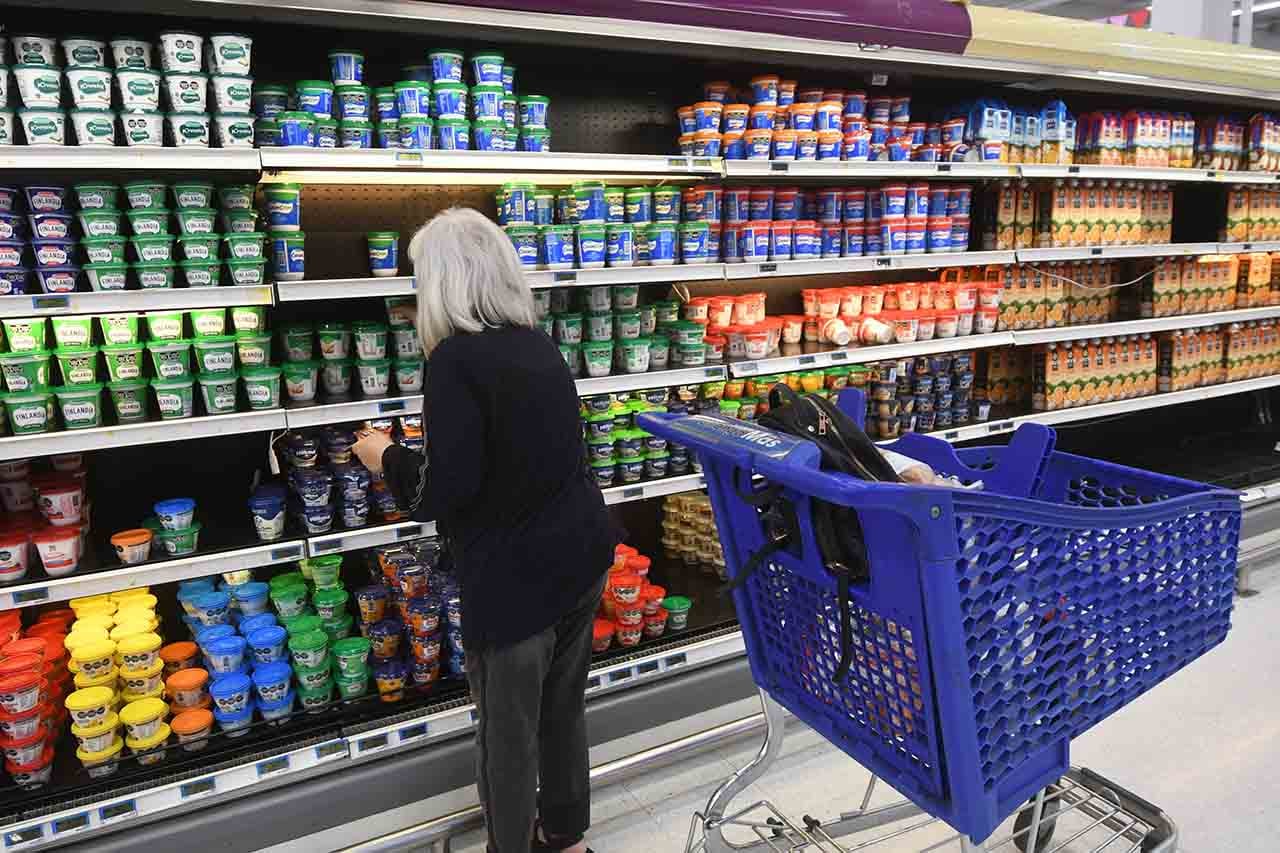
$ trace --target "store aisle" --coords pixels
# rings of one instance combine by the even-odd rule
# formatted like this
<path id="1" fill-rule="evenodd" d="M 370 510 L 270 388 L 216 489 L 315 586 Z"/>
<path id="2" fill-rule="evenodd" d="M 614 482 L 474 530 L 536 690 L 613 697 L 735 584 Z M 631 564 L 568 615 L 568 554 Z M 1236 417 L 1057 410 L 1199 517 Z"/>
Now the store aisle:
<path id="1" fill-rule="evenodd" d="M 1180 827 L 1183 853 L 1273 853 L 1280 806 L 1275 800 L 1275 768 L 1280 759 L 1280 635 L 1280 575 L 1259 578 L 1262 594 L 1237 601 L 1234 631 L 1225 644 L 1076 742 L 1072 761 L 1094 769 L 1163 808 Z M 744 744 L 731 751 L 706 756 L 596 792 L 596 822 L 589 841 L 598 853 L 678 853 L 683 847 L 691 816 L 723 778 L 751 757 L 755 744 Z M 808 813 L 823 817 L 857 806 L 867 773 L 805 728 L 791 728 L 784 756 L 767 776 L 737 802 L 741 805 L 766 797 L 792 818 Z M 467 837 L 454 848 L 465 853 L 484 851 L 479 837 Z M 913 847 L 875 847 L 876 853 L 905 853 Z M 876 802 L 892 799 L 881 789 Z"/>

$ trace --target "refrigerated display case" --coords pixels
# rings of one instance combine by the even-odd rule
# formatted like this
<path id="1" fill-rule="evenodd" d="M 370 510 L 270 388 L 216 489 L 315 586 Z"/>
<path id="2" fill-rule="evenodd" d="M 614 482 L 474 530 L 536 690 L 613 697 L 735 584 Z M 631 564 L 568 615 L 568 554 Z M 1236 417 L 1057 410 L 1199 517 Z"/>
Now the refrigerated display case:
<path id="1" fill-rule="evenodd" d="M 476 50 L 503 45 L 528 90 L 550 95 L 553 153 L 267 148 L 0 147 L 0 182 L 20 186 L 147 177 L 237 182 L 301 187 L 307 270 L 301 279 L 251 286 L 0 295 L 0 320 L 263 305 L 277 331 L 289 323 L 384 318 L 384 299 L 415 294 L 407 261 L 393 277 L 370 274 L 363 235 L 376 229 L 408 235 L 432 214 L 459 203 L 498 216 L 493 193 L 513 179 L 561 189 L 586 179 L 633 186 L 819 186 L 902 180 L 987 187 L 998 181 L 1167 181 L 1177 206 L 1170 241 L 1154 244 L 985 247 L 977 233 L 966 251 L 894 255 L 528 271 L 530 287 L 575 295 L 592 288 L 637 285 L 650 299 L 766 292 L 771 313 L 796 309 L 803 290 L 939 278 L 939 272 L 1113 260 L 1136 277 L 1150 259 L 1280 252 L 1280 241 L 1229 241 L 1222 230 L 1228 187 L 1276 185 L 1277 172 L 1071 163 L 726 160 L 679 150 L 676 111 L 712 79 L 744 80 L 762 68 L 877 91 L 910 91 L 919 103 L 944 105 L 985 96 L 1040 103 L 1054 93 L 1077 111 L 1137 107 L 1201 112 L 1264 111 L 1273 106 L 1273 54 L 1221 46 L 1196 57 L 1198 43 L 1146 34 L 1128 56 L 1102 27 L 1088 27 L 1072 63 L 1023 43 L 1044 21 L 939 2 L 950 35 L 897 21 L 848 21 L 850 36 L 801 20 L 773 25 L 724 9 L 685 19 L 626 21 L 613 9 L 568 15 L 553 7 L 389 2 L 260 6 L 236 2 L 120 3 L 109 17 L 89 3 L 10 3 L 10 31 L 160 32 L 175 25 L 209 34 L 229 26 L 252 35 L 254 84 L 327 76 L 329 48 L 364 46 L 370 76 L 388 85 L 442 39 Z M 0 827 L 7 849 L 50 849 L 92 841 L 96 850 L 146 843 L 174 849 L 194 831 L 208 847 L 249 850 L 316 833 L 470 786 L 473 709 L 456 678 L 397 704 L 365 699 L 273 726 L 258 722 L 243 739 L 215 736 L 204 751 L 187 754 L 173 745 L 164 764 L 122 762 L 117 774 L 98 781 L 84 774 L 63 731 L 51 783 L 33 791 L 0 785 Z M 182 640 L 174 583 L 249 570 L 265 580 L 308 557 L 343 553 L 348 582 L 358 584 L 369 549 L 430 539 L 435 525 L 398 520 L 312 533 L 291 525 L 277 541 L 259 542 L 244 506 L 248 485 L 273 475 L 284 433 L 419 414 L 420 394 L 356 395 L 270 409 L 145 422 L 0 437 L 0 462 L 85 453 L 93 512 L 92 549 L 79 571 L 60 577 L 31 576 L 0 587 L 0 608 L 35 613 L 77 599 L 148 585 L 161 599 L 165 625 Z M 689 629 L 596 657 L 587 698 L 593 743 L 600 748 L 657 729 L 684 733 L 671 748 L 644 752 L 626 770 L 658 764 L 751 730 L 752 720 L 711 726 L 709 713 L 755 694 L 732 612 L 713 567 L 662 543 L 662 500 L 701 488 L 701 475 L 693 471 L 603 488 L 641 552 L 653 556 L 652 580 L 695 601 Z M 1054 425 L 1061 447 L 1238 488 L 1247 507 L 1241 565 L 1266 566 L 1275 547 L 1277 485 L 1270 407 L 1280 376 L 1269 373 L 1046 411 L 994 406 L 988 419 L 938 430 L 947 441 L 999 443 L 1022 422 Z M 906 364 L 938 355 L 1263 323 L 1280 319 L 1280 305 L 1269 303 L 1144 318 L 1137 309 L 1117 309 L 1108 322 L 1040 328 L 1001 328 L 971 336 L 855 346 L 807 344 L 719 362 L 577 379 L 584 400 L 668 389 L 668 400 L 707 400 L 703 387 L 857 365 Z M 113 531 L 136 526 L 153 500 L 188 491 L 207 513 L 201 550 L 191 555 L 121 566 L 106 540 Z M 476 825 L 475 809 L 449 810 L 399 841 L 429 841 Z"/>

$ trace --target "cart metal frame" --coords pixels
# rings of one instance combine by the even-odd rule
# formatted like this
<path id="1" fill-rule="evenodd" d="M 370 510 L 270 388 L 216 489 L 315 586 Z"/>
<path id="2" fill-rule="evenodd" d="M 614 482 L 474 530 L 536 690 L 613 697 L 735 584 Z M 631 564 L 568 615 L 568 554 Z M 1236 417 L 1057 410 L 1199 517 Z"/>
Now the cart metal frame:
<path id="1" fill-rule="evenodd" d="M 796 822 L 765 799 L 730 812 L 731 804 L 745 789 L 765 775 L 781 753 L 784 741 L 786 711 L 761 689 L 765 738 L 756 757 L 717 787 L 703 811 L 694 814 L 686 844 L 686 853 L 847 853 L 883 850 L 895 842 L 906 844 L 940 822 L 906 799 L 873 809 L 869 806 L 879 779 L 872 775 L 857 809 L 823 822 L 806 815 Z M 922 847 L 893 847 L 895 852 L 909 849 L 927 853 L 957 850 L 966 853 L 1174 853 L 1179 848 L 1177 826 L 1160 808 L 1089 770 L 1072 768 L 1059 782 L 1044 789 L 1017 814 L 1010 829 L 1003 827 L 980 843 L 953 831 L 941 841 L 931 835 Z M 726 828 L 743 829 L 755 839 L 744 843 L 725 838 Z"/>

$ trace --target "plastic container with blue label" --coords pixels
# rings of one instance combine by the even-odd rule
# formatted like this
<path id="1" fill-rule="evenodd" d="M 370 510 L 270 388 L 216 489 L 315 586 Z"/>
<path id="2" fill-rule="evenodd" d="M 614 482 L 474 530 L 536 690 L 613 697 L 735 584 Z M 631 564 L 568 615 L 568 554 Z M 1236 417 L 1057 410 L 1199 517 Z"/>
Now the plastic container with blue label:
<path id="1" fill-rule="evenodd" d="M 400 118 L 400 113 L 396 90 L 391 86 L 374 88 L 373 100 L 374 104 L 374 112 L 378 121 L 390 118 Z"/>
<path id="2" fill-rule="evenodd" d="M 843 247 L 843 224 L 838 223 L 821 223 L 819 227 L 819 236 L 820 258 L 836 258 L 841 256 Z"/>
<path id="3" fill-rule="evenodd" d="M 475 119 L 489 118 L 501 120 L 502 116 L 502 101 L 506 94 L 499 83 L 473 85 L 470 91 L 470 100 L 472 115 Z"/>
<path id="4" fill-rule="evenodd" d="M 607 226 L 607 246 L 606 253 L 607 267 L 632 267 L 635 262 L 635 244 L 634 225 L 620 223 L 612 223 Z"/>
<path id="5" fill-rule="evenodd" d="M 597 181 L 579 181 L 572 185 L 577 211 L 577 221 L 581 224 L 603 224 L 606 220 L 605 186 L 603 182 Z"/>
<path id="6" fill-rule="evenodd" d="M 472 149 L 479 151 L 500 151 L 504 149 L 504 136 L 505 126 L 501 118 L 477 118 L 472 124 Z"/>
<path id="7" fill-rule="evenodd" d="M 436 137 L 439 150 L 470 150 L 470 122 L 460 119 L 448 119 L 442 118 L 437 122 Z"/>
<path id="8" fill-rule="evenodd" d="M 431 119 L 420 115 L 414 116 L 404 116 L 398 120 L 399 134 L 399 147 L 403 149 L 416 150 L 429 150 L 433 147 L 434 129 L 434 124 Z"/>
<path id="9" fill-rule="evenodd" d="M 473 81 L 479 84 L 503 84 L 503 67 L 505 59 L 503 55 L 491 52 L 473 55 L 469 58 Z"/>
<path id="10" fill-rule="evenodd" d="M 550 99 L 546 96 L 534 95 L 525 95 L 518 98 L 518 113 L 521 127 L 527 129 L 546 129 Z"/>
<path id="11" fill-rule="evenodd" d="M 745 262 L 763 262 L 768 260 L 769 256 L 771 223 L 764 221 L 750 221 L 738 225 L 738 257 Z"/>
<path id="12" fill-rule="evenodd" d="M 297 110 L 327 118 L 332 116 L 335 86 L 331 82 L 320 80 L 300 80 L 295 85 L 294 93 Z"/>
<path id="13" fill-rule="evenodd" d="M 708 262 L 711 256 L 710 247 L 710 224 L 704 221 L 682 223 L 679 228 L 681 261 L 686 264 L 700 264 Z"/>
<path id="14" fill-rule="evenodd" d="M 543 129 L 522 129 L 518 136 L 518 150 L 528 152 L 549 152 L 551 148 L 551 136 L 550 131 Z"/>
<path id="15" fill-rule="evenodd" d="M 288 147 L 315 147 L 315 129 L 316 119 L 313 114 L 302 111 L 287 111 L 279 114 L 276 119 L 279 129 L 279 144 Z"/>
<path id="16" fill-rule="evenodd" d="M 343 83 L 335 86 L 335 97 L 337 104 L 337 116 L 340 120 L 355 119 L 369 119 L 371 112 L 372 89 L 359 83 Z"/>
<path id="17" fill-rule="evenodd" d="M 379 115 L 383 118 L 417 116 L 426 116 L 430 114 L 432 102 L 432 89 L 429 83 L 409 80 L 396 82 L 391 88 L 394 95 L 394 109 L 392 109 L 392 101 L 383 95 L 378 102 L 379 106 Z"/>
<path id="18" fill-rule="evenodd" d="M 316 119 L 315 130 L 315 147 L 332 149 L 337 147 L 337 134 L 338 124 L 337 120 L 320 117 Z"/>
<path id="19" fill-rule="evenodd" d="M 355 149 L 372 148 L 374 140 L 374 130 L 373 125 L 369 120 L 355 119 L 340 121 L 339 128 L 339 143 L 342 148 L 351 148 Z"/>
<path id="20" fill-rule="evenodd" d="M 273 276 L 278 281 L 295 281 L 305 279 L 305 233 L 300 231 L 292 230 L 288 231 L 272 231 L 269 236 Z"/>
<path id="21" fill-rule="evenodd" d="M 398 275 L 398 251 L 399 233 L 392 231 L 374 231 L 366 234 L 370 271 L 371 275 L 377 277 L 394 276 Z"/>
<path id="22" fill-rule="evenodd" d="M 543 225 L 539 227 L 539 263 L 542 268 L 552 270 L 573 269 L 576 260 L 574 226 L 562 224 L 560 225 Z"/>
<path id="23" fill-rule="evenodd" d="M 448 49 L 438 49 L 428 54 L 433 83 L 460 83 L 463 78 L 463 69 L 464 55 L 459 51 Z"/>
<path id="24" fill-rule="evenodd" d="M 672 221 L 658 221 L 647 226 L 646 231 L 649 260 L 650 265 L 659 266 L 671 265 L 675 263 L 679 254 L 678 247 L 678 225 Z M 655 191 L 655 205 L 657 196 L 657 191 Z"/>
<path id="25" fill-rule="evenodd" d="M 277 231 L 300 231 L 300 206 L 301 184 L 271 184 L 264 189 L 270 230 Z"/>
<path id="26" fill-rule="evenodd" d="M 605 226 L 601 223 L 582 223 L 575 227 L 579 267 L 586 269 L 604 267 L 606 262 L 606 233 Z"/>
<path id="27" fill-rule="evenodd" d="M 364 76 L 365 55 L 360 51 L 341 49 L 330 50 L 328 54 L 330 62 L 332 80 L 335 84 L 356 83 L 363 83 Z"/>
<path id="28" fill-rule="evenodd" d="M 377 128 L 377 135 L 378 147 L 384 149 L 398 149 L 400 140 L 399 118 L 390 118 L 379 122 Z"/>
<path id="29" fill-rule="evenodd" d="M 437 118 L 467 119 L 468 115 L 468 92 L 467 87 L 459 83 L 437 83 L 432 90 L 433 111 L 432 115 Z"/>
<path id="30" fill-rule="evenodd" d="M 515 90 L 514 80 L 516 72 L 516 67 L 505 63 L 502 68 L 501 81 L 508 94 L 514 94 Z"/>
<path id="31" fill-rule="evenodd" d="M 261 118 L 271 118 L 289 109 L 289 91 L 286 86 L 270 85 L 259 85 L 254 87 L 252 95 L 253 113 Z"/>
<path id="32" fill-rule="evenodd" d="M 522 266 L 527 270 L 533 270 L 538 267 L 539 255 L 539 237 L 537 227 L 532 225 L 519 224 L 506 226 L 505 230 L 513 245 Z"/>

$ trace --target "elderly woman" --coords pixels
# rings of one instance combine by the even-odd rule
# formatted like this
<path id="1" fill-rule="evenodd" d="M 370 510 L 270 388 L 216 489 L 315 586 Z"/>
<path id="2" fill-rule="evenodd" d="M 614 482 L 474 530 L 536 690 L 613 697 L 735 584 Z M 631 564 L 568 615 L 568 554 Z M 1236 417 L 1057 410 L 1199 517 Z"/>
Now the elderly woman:
<path id="1" fill-rule="evenodd" d="M 417 327 L 427 358 L 424 410 L 427 450 L 425 458 L 370 430 L 353 449 L 370 471 L 383 472 L 392 490 L 416 520 L 436 520 L 454 560 L 460 584 L 468 682 L 478 710 L 478 788 L 486 813 L 490 853 L 526 853 L 531 850 L 587 851 L 583 838 L 589 823 L 589 771 L 584 702 L 594 616 L 618 538 L 600 492 L 589 478 L 582 447 L 577 389 L 556 345 L 537 327 L 533 297 L 509 238 L 476 210 L 452 209 L 437 216 L 419 230 L 408 246 L 417 281 Z"/>

